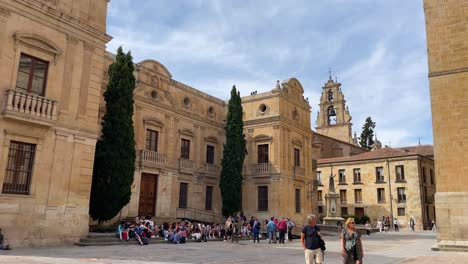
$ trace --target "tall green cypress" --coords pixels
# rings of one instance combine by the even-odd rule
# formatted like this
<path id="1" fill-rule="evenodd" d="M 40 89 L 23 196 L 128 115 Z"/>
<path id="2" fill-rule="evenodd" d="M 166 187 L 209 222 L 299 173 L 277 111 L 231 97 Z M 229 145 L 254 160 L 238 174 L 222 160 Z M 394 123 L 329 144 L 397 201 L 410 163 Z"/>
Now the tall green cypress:
<path id="1" fill-rule="evenodd" d="M 134 68 L 131 53 L 124 54 L 120 46 L 117 52 L 116 61 L 109 68 L 109 80 L 107 88 L 104 94 L 106 105 L 106 112 L 102 121 L 102 131 L 101 136 L 96 145 L 92 184 L 90 203 L 90 214 L 92 218 L 100 222 L 112 219 L 130 200 L 131 192 L 131 187 L 134 177 L 136 153 L 135 148 L 133 120 L 133 108 L 134 104 L 133 93 L 135 86 L 135 78 L 133 74 Z"/>
<path id="2" fill-rule="evenodd" d="M 241 197 L 242 193 L 242 171 L 245 154 L 245 136 L 243 133 L 243 121 L 242 119 L 243 111 L 240 94 L 234 85 L 231 91 L 231 97 L 228 104 L 227 122 L 225 127 L 226 133 L 226 143 L 224 144 L 220 185 L 223 205 L 222 208 L 222 214 L 225 216 L 229 216 L 236 212 L 240 211 L 242 206 L 242 201 Z"/>
<path id="3" fill-rule="evenodd" d="M 360 145 L 362 148 L 371 149 L 374 143 L 373 136 L 374 138 L 374 129 L 376 125 L 376 123 L 372 121 L 371 117 L 367 117 L 363 126 L 361 135 L 360 140 Z"/>

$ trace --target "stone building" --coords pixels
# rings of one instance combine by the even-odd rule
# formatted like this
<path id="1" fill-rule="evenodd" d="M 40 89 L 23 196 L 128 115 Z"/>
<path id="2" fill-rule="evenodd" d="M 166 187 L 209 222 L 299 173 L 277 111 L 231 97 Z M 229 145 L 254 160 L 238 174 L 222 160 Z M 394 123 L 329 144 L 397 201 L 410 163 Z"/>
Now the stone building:
<path id="1" fill-rule="evenodd" d="M 165 66 L 155 60 L 145 60 L 135 65 L 136 87 L 134 91 L 135 110 L 134 117 L 135 138 L 137 153 L 137 161 L 131 200 L 116 218 L 129 217 L 140 215 L 152 215 L 160 219 L 189 218 L 208 221 L 221 221 L 221 196 L 219 187 L 220 167 L 225 136 L 224 128 L 226 115 L 226 105 L 224 101 L 192 88 L 173 79 L 171 74 Z M 106 60 L 106 65 L 110 65 L 114 59 L 114 54 L 107 53 Z M 102 109 L 105 109 L 105 102 L 101 101 Z M 103 85 L 103 92 L 107 85 Z"/>
<path id="2" fill-rule="evenodd" d="M 318 198 L 318 214 L 323 217 L 325 205 L 325 195 L 328 191 L 329 177 L 334 175 L 335 189 L 340 195 L 340 202 L 337 209 L 338 214 L 349 214 L 359 216 L 368 215 L 374 225 L 377 219 L 386 216 L 397 218 L 401 226 L 406 226 L 411 216 L 416 221 L 416 228 L 422 229 L 424 224 L 435 219 L 434 196 L 436 185 L 432 145 L 411 146 L 413 147 L 393 148 L 387 147 L 349 157 L 318 159 L 317 178 L 319 185 L 317 194 Z"/>
<path id="3" fill-rule="evenodd" d="M 468 250 L 468 237 L 466 233 L 466 220 L 468 216 L 468 193 L 467 189 L 468 179 L 466 175 L 468 168 L 468 108 L 468 31 L 467 23 L 468 11 L 468 0 L 450 0 L 446 1 L 436 0 L 424 0 L 428 53 L 429 77 L 431 99 L 432 117 L 437 179 L 436 208 L 438 219 L 438 244 L 436 249 L 449 250 Z"/>
<path id="4" fill-rule="evenodd" d="M 0 0 L 0 88 L 0 186 L 0 227 L 12 246 L 55 244 L 76 241 L 88 232 L 88 212 L 95 144 L 100 131 L 98 112 L 101 99 L 101 81 L 103 77 L 105 45 L 111 39 L 106 33 L 107 0 L 71 0 L 49 1 Z"/>

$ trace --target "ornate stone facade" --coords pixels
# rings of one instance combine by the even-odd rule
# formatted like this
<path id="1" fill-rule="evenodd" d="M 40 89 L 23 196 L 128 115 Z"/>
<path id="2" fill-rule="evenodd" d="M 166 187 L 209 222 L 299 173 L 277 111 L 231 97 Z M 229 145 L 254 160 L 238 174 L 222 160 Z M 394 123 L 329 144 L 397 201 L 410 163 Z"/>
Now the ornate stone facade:
<path id="1" fill-rule="evenodd" d="M 426 19 L 426 27 L 428 51 L 429 79 L 430 86 L 433 129 L 437 180 L 438 184 L 436 196 L 436 208 L 438 219 L 438 244 L 436 249 L 449 250 L 468 250 L 468 238 L 466 234 L 466 220 L 468 216 L 468 193 L 467 189 L 468 179 L 466 175 L 468 168 L 467 155 L 468 147 L 468 31 L 466 19 L 468 15 L 468 1 L 464 0 L 457 1 L 453 0 L 444 1 L 438 0 L 424 0 L 424 7 Z"/>
<path id="2" fill-rule="evenodd" d="M 98 112 L 101 99 L 101 81 L 103 77 L 105 45 L 111 39 L 106 34 L 106 24 L 107 0 L 86 1 L 76 0 L 44 1 L 0 0 L 0 110 L 0 143 L 2 147 L 0 153 L 0 222 L 5 236 L 13 246 L 56 244 L 76 241 L 88 232 L 88 212 L 95 144 L 99 134 Z"/>

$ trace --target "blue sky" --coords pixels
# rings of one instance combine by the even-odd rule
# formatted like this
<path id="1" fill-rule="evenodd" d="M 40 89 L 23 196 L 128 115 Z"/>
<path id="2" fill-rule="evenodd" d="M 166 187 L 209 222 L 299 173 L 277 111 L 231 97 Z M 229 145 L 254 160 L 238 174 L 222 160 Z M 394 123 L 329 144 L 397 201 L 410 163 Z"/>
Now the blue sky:
<path id="1" fill-rule="evenodd" d="M 108 32 L 113 38 L 106 48 L 113 53 L 121 44 L 125 50 L 131 50 L 135 63 L 147 59 L 155 59 L 167 67 L 174 79 L 224 100 L 228 99 L 231 87 L 235 84 L 243 95 L 249 95 L 251 91 L 265 92 L 274 88 L 276 81 L 295 77 L 302 83 L 312 108 L 312 121 L 314 125 L 323 84 L 328 78 L 328 68 L 332 70 L 333 78 L 338 77 L 353 119 L 353 130 L 360 134 L 365 118 L 370 115 L 376 123 L 376 132 L 382 143 L 393 147 L 418 144 L 419 137 L 422 144 L 432 144 L 432 133 L 426 43 L 422 0 L 398 0 L 386 1 L 364 0 L 266 1 L 259 0 L 245 1 L 187 0 L 170 1 L 160 0 L 115 0 L 110 2 L 108 14 Z"/>

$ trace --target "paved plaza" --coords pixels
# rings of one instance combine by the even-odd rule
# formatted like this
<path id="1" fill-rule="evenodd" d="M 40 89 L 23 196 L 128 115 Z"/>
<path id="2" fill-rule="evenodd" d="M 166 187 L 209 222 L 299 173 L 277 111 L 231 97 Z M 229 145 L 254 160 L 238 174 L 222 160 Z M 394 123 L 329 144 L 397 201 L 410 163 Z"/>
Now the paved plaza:
<path id="1" fill-rule="evenodd" d="M 124 263 L 128 264 L 163 263 L 279 263 L 304 263 L 303 251 L 298 240 L 290 244 L 283 245 L 273 244 L 267 244 L 264 240 L 259 244 L 254 244 L 248 241 L 242 241 L 238 244 L 226 242 L 190 243 L 177 245 L 169 244 L 155 244 L 146 246 L 130 245 L 124 245 L 101 247 L 78 247 L 74 246 L 41 248 L 22 248 L 9 251 L 0 251 L 0 264 L 49 264 L 102 263 Z M 370 237 L 362 237 L 365 249 L 364 263 L 392 264 L 397 263 L 417 263 L 421 264 L 438 263 L 468 263 L 468 253 L 448 252 L 437 252 L 429 250 L 436 242 L 435 232 L 420 232 L 412 233 L 405 230 L 399 233 L 374 234 Z M 339 251 L 339 239 L 337 235 L 326 236 L 327 249 L 324 263 L 342 263 Z"/>

